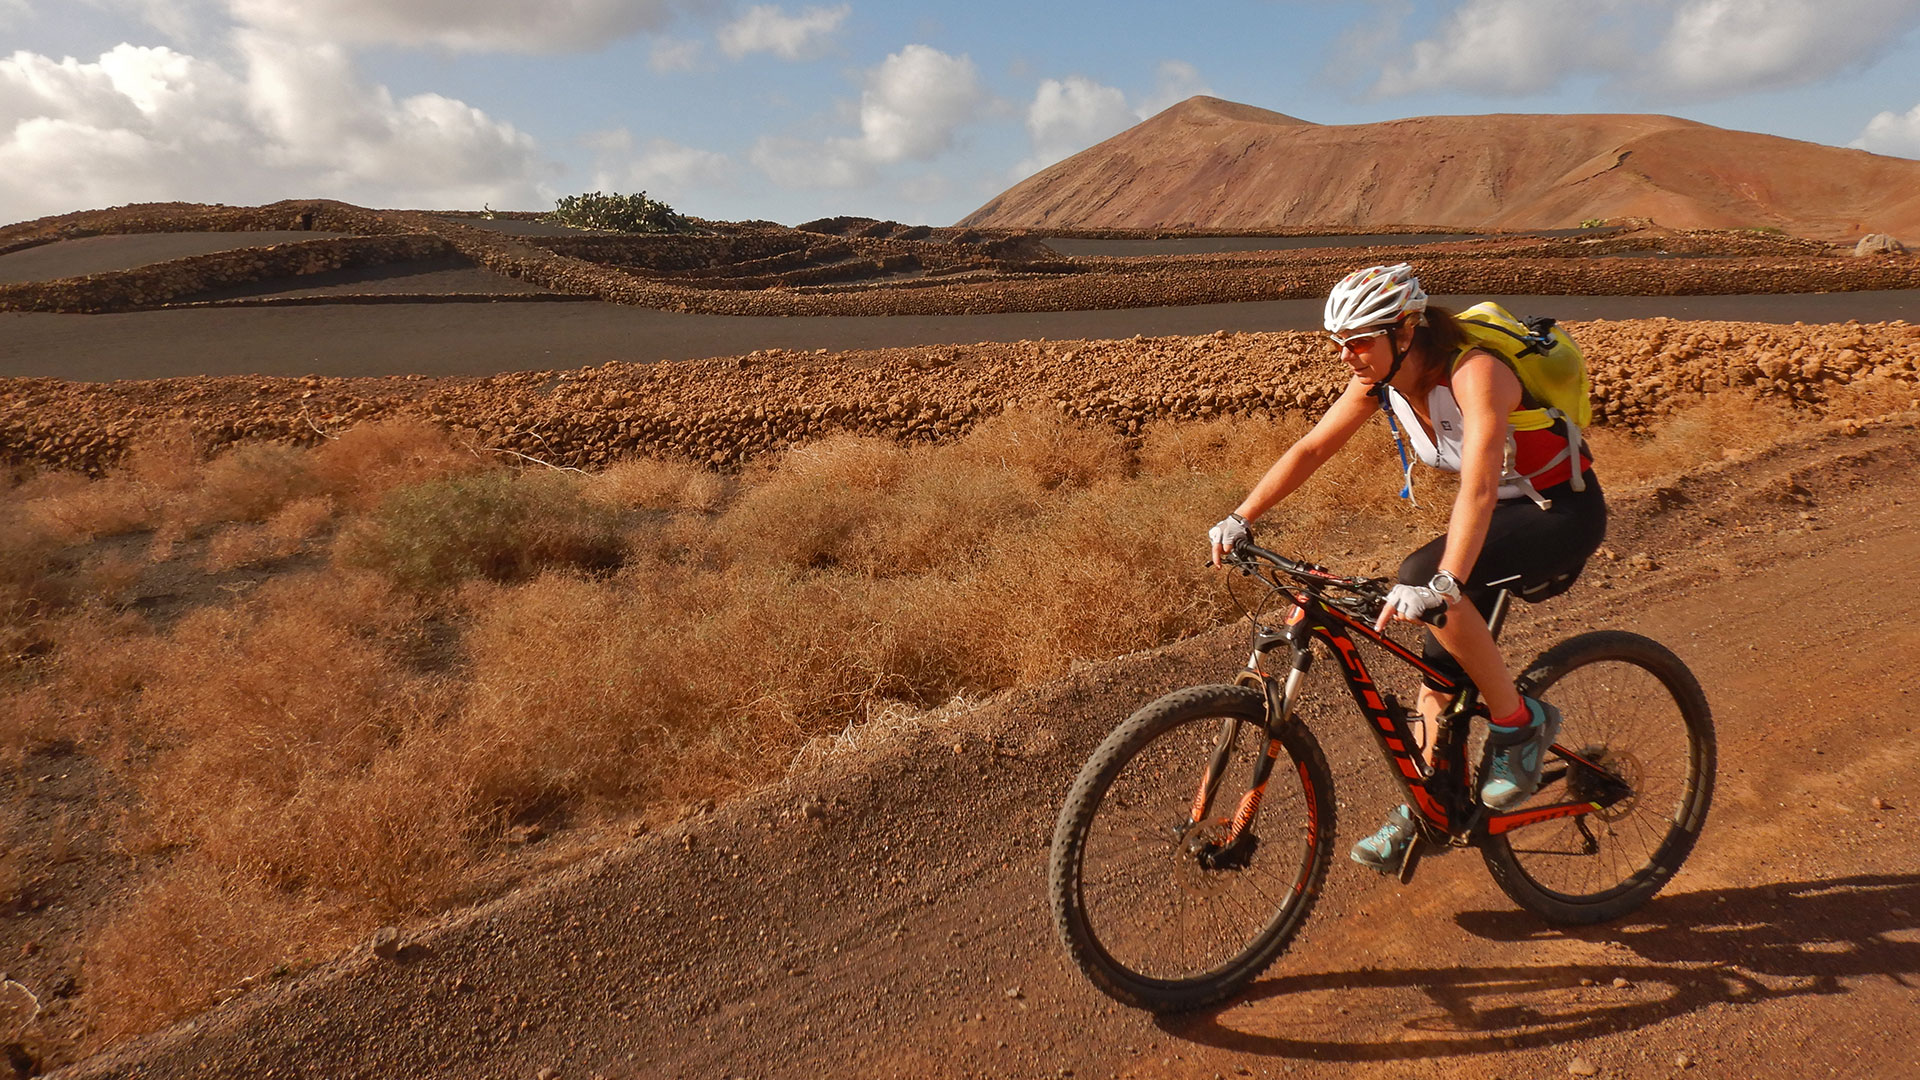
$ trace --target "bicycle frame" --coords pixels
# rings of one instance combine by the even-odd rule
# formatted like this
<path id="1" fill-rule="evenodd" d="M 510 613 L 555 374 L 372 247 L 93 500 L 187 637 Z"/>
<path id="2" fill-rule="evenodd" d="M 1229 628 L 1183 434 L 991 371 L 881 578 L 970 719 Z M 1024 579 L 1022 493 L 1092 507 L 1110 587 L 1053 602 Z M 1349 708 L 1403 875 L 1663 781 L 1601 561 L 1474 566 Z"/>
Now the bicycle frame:
<path id="1" fill-rule="evenodd" d="M 1401 881 L 1409 880 L 1427 842 L 1462 848 L 1525 826 L 1600 811 L 1632 793 L 1625 785 L 1572 750 L 1555 744 L 1549 752 L 1565 764 L 1542 775 L 1542 787 L 1576 768 L 1585 774 L 1596 797 L 1507 812 L 1493 812 L 1480 803 L 1466 764 L 1466 744 L 1473 714 L 1485 715 L 1474 686 L 1461 685 L 1429 666 L 1425 659 L 1328 602 L 1309 588 L 1279 588 L 1294 601 L 1283 631 L 1254 626 L 1251 657 L 1237 682 L 1261 690 L 1267 699 L 1269 745 L 1256 764 L 1249 790 L 1241 799 L 1227 837 L 1202 854 L 1205 859 L 1226 859 L 1249 836 L 1273 765 L 1282 750 L 1277 734 L 1292 722 L 1300 686 L 1314 661 L 1313 641 L 1318 638 L 1339 661 L 1345 682 L 1422 826 L 1400 870 Z M 1360 653 L 1356 637 L 1417 668 L 1440 692 L 1457 695 L 1438 719 L 1432 766 L 1424 763 L 1404 710 L 1392 694 L 1378 690 Z M 1190 825 L 1204 823 L 1218 789 L 1240 721 L 1227 719 L 1193 804 Z M 1266 669 L 1267 655 L 1285 643 L 1292 659 L 1283 682 Z M 1510 601 L 1510 592 L 1501 589 L 1488 618 L 1489 629 L 1498 638 Z M 1597 851 L 1597 842 L 1580 822 L 1587 845 Z"/>

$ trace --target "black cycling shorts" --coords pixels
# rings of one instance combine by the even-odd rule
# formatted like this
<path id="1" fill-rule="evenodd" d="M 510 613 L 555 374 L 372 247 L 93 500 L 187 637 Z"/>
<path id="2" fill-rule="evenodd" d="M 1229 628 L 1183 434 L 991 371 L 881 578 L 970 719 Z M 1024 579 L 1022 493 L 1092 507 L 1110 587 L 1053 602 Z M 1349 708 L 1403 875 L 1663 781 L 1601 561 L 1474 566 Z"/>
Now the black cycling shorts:
<path id="1" fill-rule="evenodd" d="M 1535 603 L 1567 591 L 1604 539 L 1607 514 L 1603 493 L 1592 471 L 1584 473 L 1585 491 L 1575 492 L 1568 482 L 1541 491 L 1552 507 L 1543 510 L 1528 497 L 1503 500 L 1495 506 L 1479 557 L 1467 579 L 1461 582 L 1462 593 L 1483 615 L 1489 612 L 1498 589 L 1507 588 L 1520 598 Z M 1397 580 L 1410 585 L 1426 585 L 1436 573 L 1448 539 L 1444 534 L 1410 554 L 1401 564 Z M 1423 653 L 1430 666 L 1465 686 L 1470 680 L 1429 630 L 1423 638 Z"/>

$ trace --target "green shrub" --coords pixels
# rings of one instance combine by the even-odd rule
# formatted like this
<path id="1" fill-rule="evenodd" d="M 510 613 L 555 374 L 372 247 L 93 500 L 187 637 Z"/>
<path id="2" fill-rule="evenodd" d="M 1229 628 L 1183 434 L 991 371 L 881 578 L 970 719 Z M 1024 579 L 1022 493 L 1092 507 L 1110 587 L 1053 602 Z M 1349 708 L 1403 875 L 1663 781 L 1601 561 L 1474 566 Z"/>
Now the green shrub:
<path id="1" fill-rule="evenodd" d="M 693 222 L 664 203 L 650 198 L 643 192 L 630 195 L 605 194 L 596 191 L 557 199 L 556 210 L 544 216 L 543 221 L 575 228 L 605 230 L 634 233 L 684 233 L 694 231 Z"/>
<path id="2" fill-rule="evenodd" d="M 626 551 L 617 511 L 586 498 L 579 481 L 559 474 L 497 470 L 475 475 L 437 480 L 392 491 L 373 512 L 343 532 L 336 558 L 345 565 L 379 570 L 406 588 L 424 592 L 442 590 L 478 577 L 505 582 L 528 580 L 547 568 L 609 569 L 619 565 Z"/>
<path id="3" fill-rule="evenodd" d="M 1607 219 L 1603 218 L 1589 218 L 1581 221 L 1579 227 L 1584 229 L 1604 227 L 1607 223 Z"/>

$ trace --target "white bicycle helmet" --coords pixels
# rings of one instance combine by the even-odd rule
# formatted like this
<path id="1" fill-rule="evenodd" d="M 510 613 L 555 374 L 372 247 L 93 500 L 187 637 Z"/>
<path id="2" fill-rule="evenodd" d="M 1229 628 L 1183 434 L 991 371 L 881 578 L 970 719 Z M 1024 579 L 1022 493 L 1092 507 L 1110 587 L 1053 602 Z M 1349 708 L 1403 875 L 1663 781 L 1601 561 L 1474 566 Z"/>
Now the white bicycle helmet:
<path id="1" fill-rule="evenodd" d="M 1353 272 L 1333 288 L 1326 302 L 1324 313 L 1324 327 L 1331 333 L 1339 334 L 1368 327 L 1383 326 L 1397 321 L 1407 314 L 1424 312 L 1429 300 L 1408 262 L 1389 266 L 1376 266 Z"/>

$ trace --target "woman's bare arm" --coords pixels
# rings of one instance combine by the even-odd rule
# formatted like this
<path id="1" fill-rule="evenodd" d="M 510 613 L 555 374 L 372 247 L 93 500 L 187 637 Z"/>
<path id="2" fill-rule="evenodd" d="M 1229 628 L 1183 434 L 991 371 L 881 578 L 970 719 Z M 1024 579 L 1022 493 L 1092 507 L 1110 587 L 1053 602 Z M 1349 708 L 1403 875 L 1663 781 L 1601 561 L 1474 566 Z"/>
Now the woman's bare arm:
<path id="1" fill-rule="evenodd" d="M 1290 447 L 1256 484 L 1236 510 L 1240 517 L 1251 522 L 1296 490 L 1335 453 L 1342 448 L 1380 406 L 1371 395 L 1372 385 L 1354 377 L 1336 401 L 1310 431 Z"/>
<path id="2" fill-rule="evenodd" d="M 1452 390 L 1464 420 L 1460 487 L 1449 520 L 1446 543 L 1438 566 L 1464 582 L 1478 559 L 1492 515 L 1504 469 L 1509 415 L 1521 401 L 1521 386 L 1513 372 L 1487 351 L 1476 350 L 1469 352 L 1452 375 Z"/>

